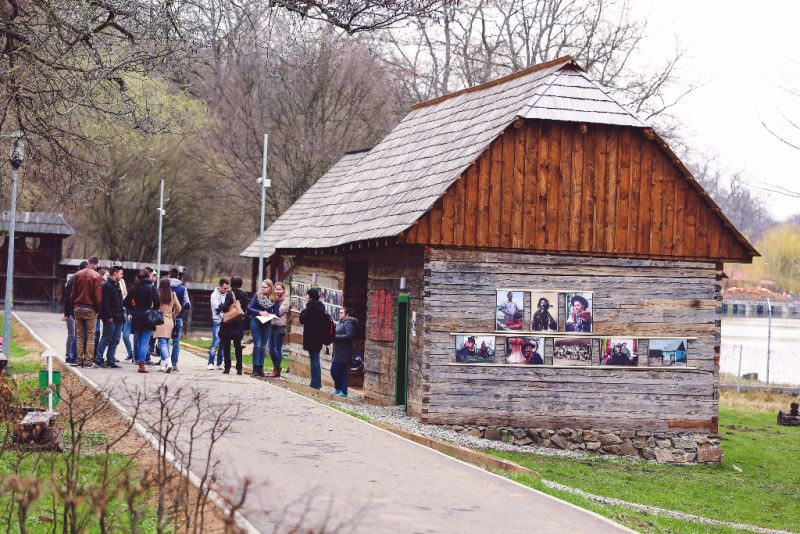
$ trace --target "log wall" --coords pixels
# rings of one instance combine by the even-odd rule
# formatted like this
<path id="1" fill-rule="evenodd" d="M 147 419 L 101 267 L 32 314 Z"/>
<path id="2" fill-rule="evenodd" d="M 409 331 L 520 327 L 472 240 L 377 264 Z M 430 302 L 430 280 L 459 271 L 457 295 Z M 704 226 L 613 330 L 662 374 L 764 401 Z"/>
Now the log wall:
<path id="1" fill-rule="evenodd" d="M 719 324 L 721 299 L 718 273 L 715 263 L 552 256 L 453 249 L 430 247 L 425 254 L 425 324 L 423 421 L 428 423 L 547 428 L 606 428 L 660 431 L 716 431 L 718 405 Z M 688 368 L 608 367 L 572 368 L 564 367 L 455 364 L 453 332 L 494 332 L 495 288 L 546 289 L 570 289 L 593 292 L 594 335 L 629 337 L 668 336 L 698 338 L 689 342 Z"/>
<path id="2" fill-rule="evenodd" d="M 754 252 L 741 235 L 724 220 L 719 210 L 683 168 L 670 159 L 671 153 L 661 146 L 657 137 L 648 138 L 642 129 L 604 125 L 529 120 L 507 129 L 462 175 L 424 216 L 401 237 L 407 243 L 577 254 L 637 257 L 750 262 Z"/>

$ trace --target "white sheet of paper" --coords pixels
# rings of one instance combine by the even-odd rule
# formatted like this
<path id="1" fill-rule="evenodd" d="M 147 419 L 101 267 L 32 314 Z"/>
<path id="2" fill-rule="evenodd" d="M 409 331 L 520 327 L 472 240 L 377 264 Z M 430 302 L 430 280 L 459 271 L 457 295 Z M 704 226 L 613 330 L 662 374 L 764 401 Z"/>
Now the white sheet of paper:
<path id="1" fill-rule="evenodd" d="M 268 314 L 264 316 L 260 315 L 255 317 L 263 324 L 265 324 L 269 322 L 275 318 L 276 316 L 268 313 Z"/>

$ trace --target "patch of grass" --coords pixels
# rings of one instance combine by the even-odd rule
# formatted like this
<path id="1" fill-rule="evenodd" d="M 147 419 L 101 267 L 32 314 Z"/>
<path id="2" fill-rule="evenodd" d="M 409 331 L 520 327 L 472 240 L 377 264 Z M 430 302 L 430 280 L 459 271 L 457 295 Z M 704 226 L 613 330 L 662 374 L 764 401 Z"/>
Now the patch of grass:
<path id="1" fill-rule="evenodd" d="M 0 454 L 0 479 L 16 472 L 22 477 L 36 479 L 40 485 L 39 497 L 32 503 L 25 526 L 30 533 L 47 533 L 63 530 L 62 518 L 59 512 L 63 504 L 59 502 L 53 483 L 60 484 L 64 474 L 63 455 L 56 453 L 29 454 L 23 457 L 16 453 L 8 452 Z M 81 456 L 80 485 L 90 491 L 96 491 L 102 484 L 103 463 L 107 459 L 104 454 L 88 455 Z M 141 514 L 136 520 L 139 531 L 155 532 L 155 509 L 152 505 L 152 491 L 135 498 L 137 511 Z M 115 517 L 114 531 L 132 532 L 128 503 L 120 496 L 116 496 L 109 504 L 109 515 Z M 119 453 L 111 453 L 107 458 L 109 465 L 109 473 L 119 475 L 126 473 L 138 479 L 138 466 Z M 91 514 L 96 506 L 92 499 L 78 499 L 78 515 Z M 0 492 L 0 509 L 4 510 L 8 509 L 11 496 L 8 492 Z M 8 527 L 9 531 L 20 531 L 18 518 L 15 513 Z M 95 532 L 95 521 L 89 521 L 93 527 L 88 531 Z M 21 460 L 19 468 L 15 470 L 15 464 Z M 55 503 L 56 511 L 55 517 L 52 510 Z"/>
<path id="2" fill-rule="evenodd" d="M 80 435 L 82 446 L 88 449 L 98 449 L 104 447 L 109 442 L 110 438 L 105 431 L 83 431 Z M 70 433 L 67 429 L 64 436 L 64 442 L 65 446 L 72 443 Z"/>
<path id="3" fill-rule="evenodd" d="M 207 351 L 211 347 L 212 341 L 210 338 L 202 337 L 182 337 L 181 341 L 193 347 L 198 349 Z"/>
<path id="4" fill-rule="evenodd" d="M 800 428 L 776 426 L 774 414 L 756 410 L 720 409 L 720 432 L 724 435 L 723 448 L 726 456 L 722 466 L 697 465 L 675 466 L 641 462 L 614 461 L 598 457 L 577 460 L 523 453 L 490 452 L 495 455 L 516 462 L 540 473 L 543 478 L 595 494 L 721 520 L 751 524 L 775 529 L 796 530 L 800 529 L 800 501 L 796 498 L 800 490 L 800 469 L 795 469 L 793 463 L 800 448 Z M 555 492 L 523 478 L 521 482 L 551 494 Z M 611 511 L 601 505 L 602 513 L 610 517 Z M 647 528 L 630 527 L 648 531 L 655 526 L 648 523 Z M 741 474 L 734 469 L 733 464 L 742 469 Z M 575 496 L 566 499 L 574 503 Z"/>
<path id="5" fill-rule="evenodd" d="M 352 410 L 337 405 L 331 404 L 330 406 L 340 411 L 353 417 L 367 422 L 371 422 L 372 418 Z"/>

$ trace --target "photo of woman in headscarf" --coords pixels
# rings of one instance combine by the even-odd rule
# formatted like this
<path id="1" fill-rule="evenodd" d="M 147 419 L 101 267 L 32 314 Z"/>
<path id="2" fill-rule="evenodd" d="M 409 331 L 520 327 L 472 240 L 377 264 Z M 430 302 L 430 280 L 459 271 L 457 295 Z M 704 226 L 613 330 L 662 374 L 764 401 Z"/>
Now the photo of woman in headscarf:
<path id="1" fill-rule="evenodd" d="M 591 293 L 572 293 L 567 295 L 567 310 L 566 331 L 571 332 L 575 332 L 592 333 L 592 319 L 591 306 L 590 302 L 592 297 Z"/>

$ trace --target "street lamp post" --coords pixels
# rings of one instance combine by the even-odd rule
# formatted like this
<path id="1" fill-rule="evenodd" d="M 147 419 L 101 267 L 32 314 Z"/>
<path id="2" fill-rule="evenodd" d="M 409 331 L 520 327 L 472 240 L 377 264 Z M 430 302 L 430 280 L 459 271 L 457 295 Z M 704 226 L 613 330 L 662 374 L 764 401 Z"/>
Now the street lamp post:
<path id="1" fill-rule="evenodd" d="M 13 292 L 14 258 L 14 250 L 16 214 L 18 173 L 24 159 L 24 135 L 20 132 L 16 132 L 10 136 L 15 139 L 9 157 L 12 168 L 11 202 L 9 214 L 6 282 L 4 302 L 3 352 L 0 358 L 0 370 L 7 365 L 10 352 L 11 334 L 11 323 Z"/>
<path id="2" fill-rule="evenodd" d="M 257 282 L 259 285 L 264 278 L 263 272 L 265 249 L 265 216 L 266 190 L 270 185 L 270 181 L 267 174 L 268 148 L 268 134 L 264 133 L 264 138 L 262 164 L 262 172 L 261 177 L 256 180 L 261 184 L 261 200 L 260 217 L 259 252 L 258 278 Z"/>
<path id="3" fill-rule="evenodd" d="M 160 182 L 160 195 L 159 206 L 157 209 L 159 215 L 158 232 L 157 257 L 157 278 L 161 279 L 162 251 L 163 221 L 165 213 L 164 206 L 164 179 L 162 178 Z"/>

